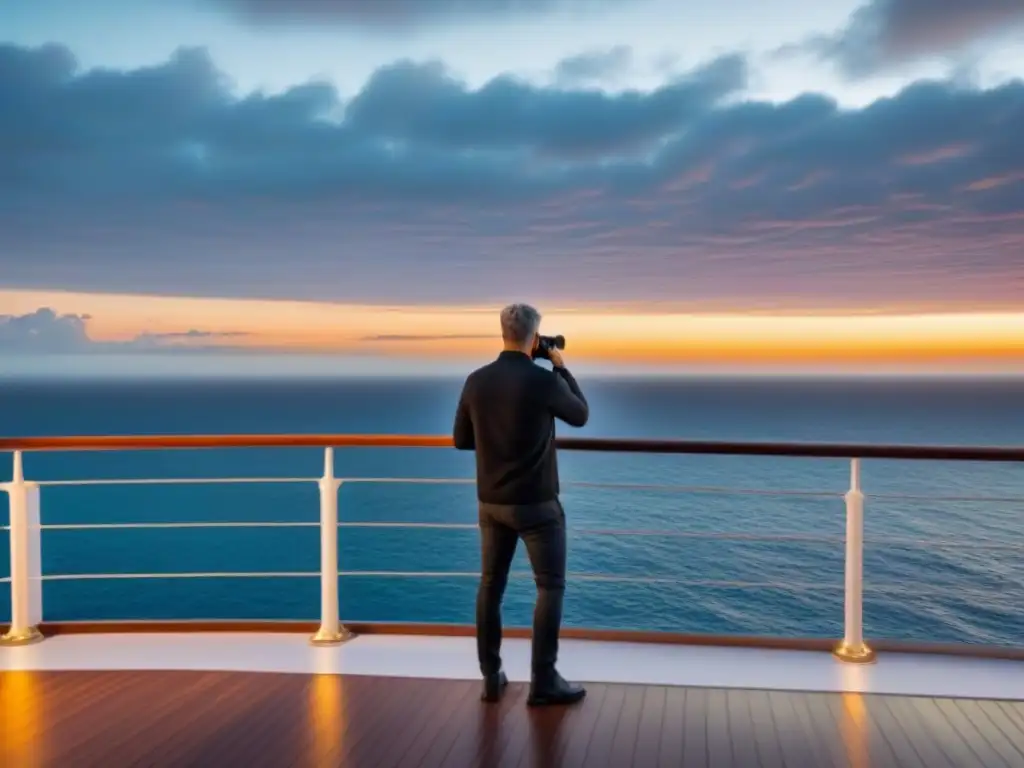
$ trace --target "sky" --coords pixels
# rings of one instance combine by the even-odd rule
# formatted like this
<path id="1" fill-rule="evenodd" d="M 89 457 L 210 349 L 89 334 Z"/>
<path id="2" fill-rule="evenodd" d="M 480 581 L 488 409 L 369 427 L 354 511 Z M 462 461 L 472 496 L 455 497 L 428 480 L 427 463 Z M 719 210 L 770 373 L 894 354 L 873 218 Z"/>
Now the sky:
<path id="1" fill-rule="evenodd" d="M 0 374 L 210 370 L 251 371 L 271 356 L 273 369 L 348 372 L 448 370 L 492 356 L 499 342 L 497 310 L 513 300 L 535 303 L 545 316 L 543 330 L 568 336 L 567 360 L 612 369 L 1024 372 L 1024 4 L 1017 0 L 723 0 L 708 5 L 662 0 L 47 0 L 5 0 L 0 25 Z"/>

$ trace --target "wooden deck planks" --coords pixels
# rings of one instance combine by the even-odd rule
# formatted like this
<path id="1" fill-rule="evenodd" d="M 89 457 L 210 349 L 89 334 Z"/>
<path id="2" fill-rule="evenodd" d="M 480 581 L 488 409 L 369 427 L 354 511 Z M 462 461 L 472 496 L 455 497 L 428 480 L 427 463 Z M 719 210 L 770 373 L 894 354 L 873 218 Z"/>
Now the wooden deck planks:
<path id="1" fill-rule="evenodd" d="M 714 766 L 749 768 L 847 767 L 852 768 L 1024 768 L 1024 706 L 1017 702 L 683 688 L 593 684 L 582 707 L 528 710 L 525 686 L 513 684 L 501 704 L 482 705 L 477 682 L 352 676 L 162 671 L 158 672 L 0 672 L 0 765 L 20 768 L 213 765 L 414 768 L 508 767 L 523 768 Z"/>

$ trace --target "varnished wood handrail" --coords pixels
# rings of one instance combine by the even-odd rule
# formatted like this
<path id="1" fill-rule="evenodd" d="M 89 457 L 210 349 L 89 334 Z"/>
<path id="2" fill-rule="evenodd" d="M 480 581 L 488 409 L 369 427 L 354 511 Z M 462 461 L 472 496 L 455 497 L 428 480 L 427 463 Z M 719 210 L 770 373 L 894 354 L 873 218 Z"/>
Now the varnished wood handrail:
<path id="1" fill-rule="evenodd" d="M 562 438 L 556 441 L 560 449 L 577 451 L 655 454 L 691 454 L 918 460 L 1004 462 L 1024 462 L 1024 447 L 879 445 L 875 444 L 704 441 L 597 438 Z M 452 448 L 452 437 L 443 435 L 356 434 L 237 434 L 231 435 L 116 435 L 0 438 L 0 451 L 94 451 L 117 450 L 243 448 L 330 447 Z"/>
<path id="2" fill-rule="evenodd" d="M 447 436 L 421 435 L 324 434 L 235 434 L 229 435 L 118 435 L 0 438 L 0 451 L 85 451 L 175 449 L 245 448 L 332 447 L 399 447 L 408 448 L 453 447 L 452 438 Z"/>

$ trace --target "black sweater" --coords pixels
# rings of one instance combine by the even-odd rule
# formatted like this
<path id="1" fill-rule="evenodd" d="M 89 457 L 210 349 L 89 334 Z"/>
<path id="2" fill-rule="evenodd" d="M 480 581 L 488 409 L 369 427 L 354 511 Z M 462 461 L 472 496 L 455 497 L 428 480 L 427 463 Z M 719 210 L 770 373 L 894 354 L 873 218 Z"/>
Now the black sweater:
<path id="1" fill-rule="evenodd" d="M 576 381 L 566 369 L 548 370 L 537 365 L 523 352 L 503 351 L 495 361 L 475 371 L 467 378 L 457 409 L 454 426 L 454 441 L 456 449 L 476 451 L 477 488 L 479 501 L 487 503 L 515 505 L 545 502 L 557 498 L 560 490 L 554 440 L 554 419 L 558 418 L 572 426 L 583 427 L 589 416 L 588 405 Z"/>

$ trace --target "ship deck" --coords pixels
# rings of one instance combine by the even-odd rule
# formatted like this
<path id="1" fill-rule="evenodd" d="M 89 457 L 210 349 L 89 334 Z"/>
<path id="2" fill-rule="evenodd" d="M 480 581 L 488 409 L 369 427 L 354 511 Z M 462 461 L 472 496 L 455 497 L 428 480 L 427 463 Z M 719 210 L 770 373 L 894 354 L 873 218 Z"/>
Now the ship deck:
<path id="1" fill-rule="evenodd" d="M 481 704 L 471 637 L 361 636 L 338 648 L 312 648 L 301 635 L 260 633 L 59 635 L 35 646 L 5 649 L 0 654 L 0 764 L 15 766 L 177 766 L 200 765 L 293 766 L 739 766 L 827 767 L 906 766 L 1024 766 L 1024 666 L 1021 662 L 890 653 L 871 666 L 840 665 L 826 653 L 585 641 L 563 641 L 562 668 L 568 677 L 589 682 L 587 700 L 579 707 L 530 710 L 525 706 L 528 642 L 506 640 L 505 659 L 512 685 L 500 705 Z"/>

